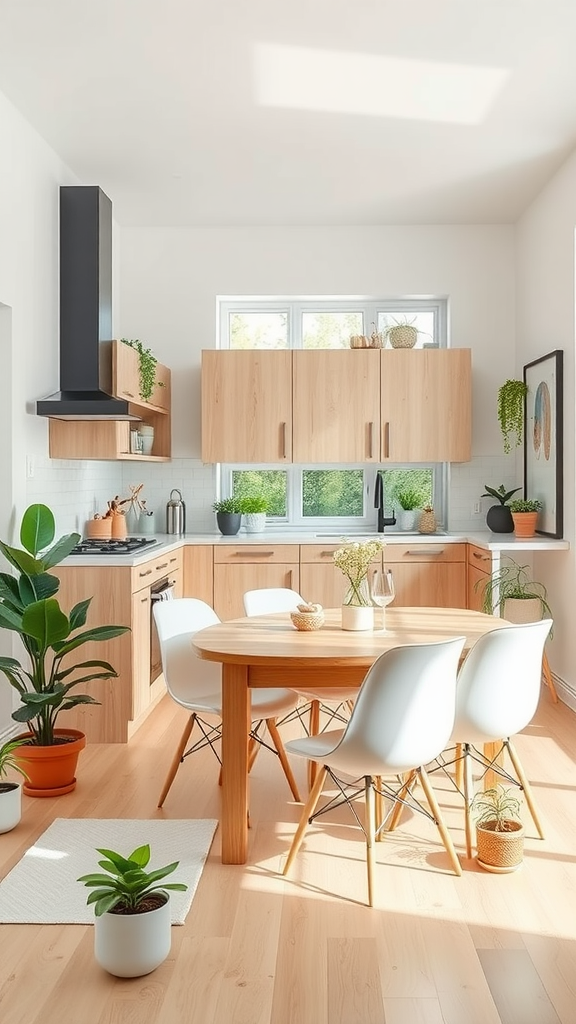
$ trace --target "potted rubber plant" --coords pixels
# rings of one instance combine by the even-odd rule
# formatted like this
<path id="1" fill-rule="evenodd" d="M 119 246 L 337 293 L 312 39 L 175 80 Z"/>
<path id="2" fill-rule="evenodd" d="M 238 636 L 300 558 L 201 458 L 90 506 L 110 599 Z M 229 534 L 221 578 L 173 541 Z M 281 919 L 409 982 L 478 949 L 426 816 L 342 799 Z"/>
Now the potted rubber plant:
<path id="1" fill-rule="evenodd" d="M 105 848 L 96 849 L 105 858 L 97 862 L 102 872 L 83 875 L 76 880 L 93 890 L 87 897 L 87 903 L 95 909 L 94 948 L 96 961 L 109 973 L 119 977 L 136 977 L 148 974 L 159 966 L 168 956 L 171 946 L 171 923 L 169 891 L 184 891 L 189 887 L 183 883 L 162 883 L 163 879 L 178 867 L 178 861 L 149 872 L 145 871 L 150 861 L 150 846 L 146 844 L 136 849 L 126 857 Z"/>
<path id="2" fill-rule="evenodd" d="M 87 741 L 80 730 L 55 727 L 59 714 L 80 704 L 99 704 L 91 695 L 71 693 L 78 685 L 98 679 L 114 678 L 118 674 L 109 662 L 94 660 L 73 663 L 71 656 L 86 643 L 109 640 L 129 631 L 129 626 L 103 625 L 84 630 L 91 598 L 78 602 L 68 614 L 62 610 L 56 596 L 61 582 L 50 570 L 67 557 L 81 538 L 77 533 L 64 535 L 55 542 L 55 521 L 52 511 L 44 504 L 34 504 L 25 509 L 20 528 L 21 549 L 0 541 L 0 549 L 15 573 L 0 573 L 0 627 L 18 634 L 28 658 L 25 664 L 11 657 L 0 657 L 0 670 L 19 695 L 20 705 L 12 714 L 13 719 L 28 730 L 15 738 L 23 742 L 18 751 L 18 760 L 30 778 L 24 785 L 24 793 L 35 796 L 59 795 L 74 790 L 76 783 L 75 772 L 78 756 Z"/>
<path id="3" fill-rule="evenodd" d="M 535 535 L 538 517 L 538 514 L 542 508 L 542 504 L 539 500 L 531 499 L 514 499 L 509 505 L 514 525 L 514 532 L 517 537 L 531 537 Z"/>
<path id="4" fill-rule="evenodd" d="M 212 507 L 216 515 L 217 524 L 220 531 L 223 535 L 230 536 L 236 535 L 239 531 L 241 523 L 242 513 L 242 503 L 240 499 L 235 497 L 229 497 L 214 502 Z"/>
<path id="5" fill-rule="evenodd" d="M 476 822 L 478 864 L 487 870 L 499 873 L 515 871 L 523 862 L 524 829 L 520 816 L 521 803 L 509 787 L 498 786 L 477 793 L 472 801 L 471 810 Z"/>
<path id="6" fill-rule="evenodd" d="M 508 503 L 513 496 L 521 488 L 515 488 L 511 490 L 507 490 L 502 483 L 497 489 L 485 484 L 485 491 L 480 497 L 491 497 L 496 499 L 497 503 L 490 506 L 486 516 L 486 522 L 489 529 L 496 533 L 511 533 L 514 529 L 514 524 Z"/>
<path id="7" fill-rule="evenodd" d="M 20 782 L 9 778 L 8 773 L 12 771 L 17 773 L 25 779 L 29 778 L 15 755 L 15 753 L 22 744 L 23 740 L 9 740 L 0 746 L 0 834 L 9 831 L 15 827 L 21 819 L 21 799 L 22 787 Z"/>

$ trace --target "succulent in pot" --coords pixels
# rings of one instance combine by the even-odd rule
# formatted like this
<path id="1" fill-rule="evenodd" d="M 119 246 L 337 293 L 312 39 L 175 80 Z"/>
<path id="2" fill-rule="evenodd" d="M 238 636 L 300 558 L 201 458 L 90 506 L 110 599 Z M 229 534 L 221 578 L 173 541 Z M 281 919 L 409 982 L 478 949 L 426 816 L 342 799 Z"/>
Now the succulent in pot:
<path id="1" fill-rule="evenodd" d="M 94 945 L 96 961 L 108 972 L 118 977 L 136 977 L 150 973 L 167 958 L 171 945 L 171 924 L 169 900 L 169 891 L 184 891 L 189 887 L 183 883 L 165 883 L 161 881 L 178 867 L 178 861 L 149 872 L 145 871 L 150 861 L 150 846 L 146 844 L 136 849 L 126 857 L 114 851 L 103 848 L 96 849 L 105 859 L 98 861 L 101 872 L 83 875 L 76 880 L 93 890 L 87 897 L 87 904 L 95 907 Z"/>
<path id="2" fill-rule="evenodd" d="M 47 506 L 35 503 L 25 510 L 20 527 L 21 549 L 0 541 L 0 549 L 16 573 L 0 573 L 0 626 L 18 634 L 27 654 L 27 665 L 11 657 L 0 657 L 0 670 L 19 695 L 20 705 L 12 714 L 12 719 L 28 727 L 17 757 L 32 779 L 23 789 L 29 795 L 48 795 L 34 779 L 33 767 L 36 762 L 49 760 L 50 783 L 48 787 L 51 793 L 68 792 L 76 786 L 73 771 L 79 752 L 85 744 L 85 737 L 77 730 L 55 728 L 59 713 L 81 704 L 100 703 L 89 695 L 71 693 L 81 683 L 117 677 L 117 672 L 108 662 L 96 660 L 71 663 L 70 656 L 84 644 L 112 639 L 128 631 L 128 626 L 105 625 L 84 629 L 91 598 L 80 601 L 66 615 L 56 597 L 61 582 L 50 570 L 68 556 L 81 538 L 77 533 L 64 535 L 54 543 L 55 523 L 53 514 Z M 71 777 L 66 782 L 52 784 L 56 763 L 63 765 L 70 754 L 75 754 Z M 51 747 L 52 757 L 45 752 Z"/>
<path id="3" fill-rule="evenodd" d="M 489 529 L 497 533 L 511 533 L 514 529 L 514 524 L 508 503 L 513 496 L 521 488 L 515 488 L 511 490 L 507 490 L 502 483 L 497 489 L 485 484 L 485 491 L 480 497 L 493 497 L 498 503 L 491 506 L 488 511 L 486 517 L 486 522 Z"/>

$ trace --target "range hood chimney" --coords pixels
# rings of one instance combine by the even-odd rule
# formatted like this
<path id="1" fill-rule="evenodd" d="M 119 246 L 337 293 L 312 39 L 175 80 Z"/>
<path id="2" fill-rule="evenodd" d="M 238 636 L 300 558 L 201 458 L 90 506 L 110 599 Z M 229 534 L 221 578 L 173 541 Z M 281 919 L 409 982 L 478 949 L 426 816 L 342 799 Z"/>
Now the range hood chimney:
<path id="1" fill-rule="evenodd" d="M 131 420 L 140 418 L 130 413 L 129 402 L 112 397 L 112 203 L 99 186 L 60 186 L 60 391 L 36 402 L 37 415 L 69 420 Z"/>

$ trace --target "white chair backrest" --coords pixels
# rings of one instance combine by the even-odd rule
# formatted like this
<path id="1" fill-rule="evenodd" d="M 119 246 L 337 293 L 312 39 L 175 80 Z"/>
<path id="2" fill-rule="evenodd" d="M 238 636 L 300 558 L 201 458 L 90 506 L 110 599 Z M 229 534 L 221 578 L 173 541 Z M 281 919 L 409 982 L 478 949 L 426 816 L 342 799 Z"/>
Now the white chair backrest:
<path id="1" fill-rule="evenodd" d="M 195 632 L 221 621 L 211 607 L 201 600 L 192 598 L 179 598 L 171 600 L 154 602 L 153 613 L 159 641 L 163 671 L 168 691 L 175 701 L 193 702 L 194 698 L 217 693 L 221 690 L 221 665 L 199 659 L 192 649 L 192 638 Z"/>
<path id="2" fill-rule="evenodd" d="M 544 645 L 552 624 L 551 618 L 532 623 L 504 627 L 486 634 L 477 641 L 465 660 L 459 674 L 456 698 L 456 717 L 452 738 L 453 742 L 486 742 L 511 736 L 522 730 L 532 719 L 537 709 L 540 693 Z"/>
<path id="3" fill-rule="evenodd" d="M 342 769 L 356 775 L 378 774 L 378 764 L 386 765 L 388 770 L 400 773 L 433 760 L 445 747 L 454 724 L 456 683 L 459 659 L 465 642 L 464 636 L 434 643 L 403 646 L 383 653 L 369 670 L 362 684 L 348 724 L 339 746 L 329 758 Z"/>
<path id="4" fill-rule="evenodd" d="M 243 598 L 245 612 L 247 616 L 261 615 L 270 613 L 296 610 L 298 604 L 303 603 L 303 599 L 298 592 L 287 588 L 263 588 L 249 591 L 244 593 Z"/>

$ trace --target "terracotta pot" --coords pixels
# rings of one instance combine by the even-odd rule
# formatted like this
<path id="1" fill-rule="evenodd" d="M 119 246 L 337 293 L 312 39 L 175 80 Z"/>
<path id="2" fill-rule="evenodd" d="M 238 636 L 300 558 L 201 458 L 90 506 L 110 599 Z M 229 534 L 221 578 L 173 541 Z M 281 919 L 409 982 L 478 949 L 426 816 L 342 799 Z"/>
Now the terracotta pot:
<path id="1" fill-rule="evenodd" d="M 514 532 L 517 537 L 527 538 L 535 535 L 538 516 L 538 512 L 511 512 L 514 524 Z"/>
<path id="2" fill-rule="evenodd" d="M 25 745 L 18 749 L 17 757 L 30 779 L 23 784 L 24 795 L 40 797 L 63 795 L 72 791 L 76 786 L 75 773 L 79 754 L 86 744 L 86 735 L 77 729 L 54 729 L 55 736 L 65 736 L 72 737 L 72 741 L 48 746 Z M 20 735 L 15 738 L 25 740 L 31 737 L 30 733 Z"/>

